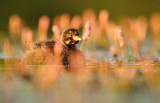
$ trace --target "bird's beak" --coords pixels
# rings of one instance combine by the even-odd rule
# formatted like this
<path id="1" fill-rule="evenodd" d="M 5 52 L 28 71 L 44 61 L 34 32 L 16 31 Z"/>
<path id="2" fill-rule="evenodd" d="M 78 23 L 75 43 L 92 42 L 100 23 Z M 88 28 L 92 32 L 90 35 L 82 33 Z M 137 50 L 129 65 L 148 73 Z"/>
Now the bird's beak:
<path id="1" fill-rule="evenodd" d="M 73 36 L 73 40 L 78 41 L 83 40 L 78 36 Z"/>

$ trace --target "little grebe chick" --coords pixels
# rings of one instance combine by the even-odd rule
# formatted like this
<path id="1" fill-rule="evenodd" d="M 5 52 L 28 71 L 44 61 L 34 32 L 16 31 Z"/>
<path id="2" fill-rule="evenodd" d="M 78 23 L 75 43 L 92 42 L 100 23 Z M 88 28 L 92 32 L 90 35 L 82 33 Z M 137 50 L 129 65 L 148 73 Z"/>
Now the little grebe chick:
<path id="1" fill-rule="evenodd" d="M 36 64 L 36 65 L 43 64 L 48 64 L 48 62 L 52 61 L 54 63 L 56 61 L 62 62 L 64 66 L 68 67 L 70 64 L 74 64 L 75 58 L 81 63 L 77 63 L 79 64 L 84 64 L 84 57 L 82 53 L 77 49 L 75 45 L 82 39 L 79 37 L 79 33 L 77 29 L 67 28 L 69 29 L 65 29 L 61 35 L 60 43 L 62 44 L 62 51 L 58 59 L 56 53 L 54 53 L 55 45 L 58 41 L 52 40 L 48 40 L 35 42 L 31 44 L 29 50 L 28 49 L 24 55 L 23 54 L 22 62 L 25 64 L 31 65 Z M 77 64 L 75 65 L 79 66 Z M 76 58 L 77 57 L 79 58 Z M 71 62 L 73 63 L 70 63 Z"/>

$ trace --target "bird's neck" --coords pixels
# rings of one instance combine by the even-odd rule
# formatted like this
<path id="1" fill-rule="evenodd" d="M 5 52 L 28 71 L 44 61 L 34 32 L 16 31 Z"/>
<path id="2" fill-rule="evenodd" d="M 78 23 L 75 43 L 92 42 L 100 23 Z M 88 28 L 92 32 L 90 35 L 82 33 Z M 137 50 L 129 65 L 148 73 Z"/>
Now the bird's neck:
<path id="1" fill-rule="evenodd" d="M 74 45 L 68 45 L 66 46 L 70 49 L 76 49 L 76 46 Z"/>

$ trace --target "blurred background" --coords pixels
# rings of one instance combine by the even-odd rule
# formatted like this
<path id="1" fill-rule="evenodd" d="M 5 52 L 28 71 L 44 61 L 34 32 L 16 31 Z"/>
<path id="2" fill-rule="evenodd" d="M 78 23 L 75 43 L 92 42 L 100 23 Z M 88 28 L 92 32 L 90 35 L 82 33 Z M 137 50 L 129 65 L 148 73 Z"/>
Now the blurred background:
<path id="1" fill-rule="evenodd" d="M 98 103 L 96 102 L 104 103 L 108 102 L 113 103 L 159 103 L 160 87 L 160 27 L 160 0 L 4 0 L 0 2 L 0 81 L 0 103 L 54 103 Z M 78 50 L 84 42 L 83 53 L 86 59 L 86 67 L 82 69 L 82 66 L 73 66 L 77 63 L 83 64 L 81 63 L 84 62 L 79 59 L 79 55 L 73 55 L 75 63 L 71 63 L 74 68 L 71 68 L 69 73 L 61 64 L 61 61 L 57 62 L 56 59 L 50 60 L 44 59 L 50 63 L 42 65 L 25 65 L 21 62 L 21 58 L 25 57 L 24 53 L 29 47 L 31 42 L 51 39 L 60 40 L 60 34 L 66 27 L 70 27 L 78 29 L 82 38 L 83 36 L 87 37 L 87 42 L 84 40 L 77 45 Z M 39 51 L 34 54 L 31 49 L 31 58 L 26 57 L 29 62 L 42 62 L 38 59 L 32 59 L 32 57 L 39 57 Z M 62 45 L 54 46 L 54 51 L 61 51 L 57 53 L 59 59 L 59 55 L 62 51 Z M 42 56 L 52 59 L 46 52 L 46 55 Z M 86 23 L 90 24 L 87 29 Z"/>
<path id="2" fill-rule="evenodd" d="M 95 0 L 5 0 L 1 0 L 0 5 L 0 11 L 1 15 L 0 16 L 0 31 L 7 31 L 8 29 L 8 25 L 9 17 L 13 14 L 17 14 L 25 21 L 26 25 L 32 28 L 32 29 L 36 29 L 38 24 L 39 17 L 43 15 L 48 15 L 50 18 L 51 19 L 57 15 L 59 14 L 66 13 L 70 14 L 72 16 L 77 14 L 81 15 L 83 11 L 87 8 L 90 8 L 94 10 L 97 15 L 100 11 L 100 10 L 104 9 L 108 10 L 109 14 L 109 19 L 112 20 L 116 21 L 120 15 L 127 15 L 131 17 L 136 17 L 141 15 L 145 16 L 149 18 L 152 13 L 155 12 L 160 12 L 160 0 L 97 0 L 99 1 Z"/>

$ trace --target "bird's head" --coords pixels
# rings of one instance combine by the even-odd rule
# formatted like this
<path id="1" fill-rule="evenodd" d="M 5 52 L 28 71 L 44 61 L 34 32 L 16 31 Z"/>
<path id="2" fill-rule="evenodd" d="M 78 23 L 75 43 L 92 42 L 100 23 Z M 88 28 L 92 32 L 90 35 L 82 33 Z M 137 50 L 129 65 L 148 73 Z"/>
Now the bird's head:
<path id="1" fill-rule="evenodd" d="M 66 29 L 65 29 L 61 35 L 61 41 L 62 41 L 64 45 L 69 46 L 75 46 L 75 44 L 76 44 L 81 40 L 82 40 L 79 36 L 79 31 L 76 29 L 68 28 Z"/>

